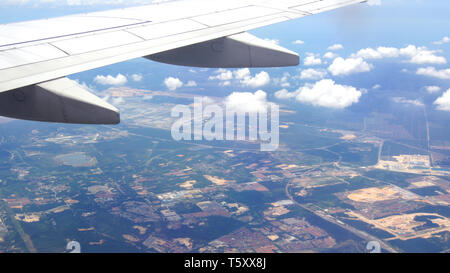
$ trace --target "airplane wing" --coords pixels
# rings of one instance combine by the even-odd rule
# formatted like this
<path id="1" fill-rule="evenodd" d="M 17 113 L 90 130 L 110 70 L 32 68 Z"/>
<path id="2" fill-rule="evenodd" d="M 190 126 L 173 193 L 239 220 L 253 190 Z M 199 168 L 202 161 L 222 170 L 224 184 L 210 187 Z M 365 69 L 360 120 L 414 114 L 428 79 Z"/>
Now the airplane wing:
<path id="1" fill-rule="evenodd" d="M 330 10 L 367 1 L 359 0 L 181 0 L 149 5 L 40 20 L 0 25 L 0 115 L 23 119 L 52 122 L 94 124 L 117 124 L 120 120 L 118 110 L 89 92 L 65 76 L 141 57 L 170 64 L 201 67 L 270 67 L 299 65 L 299 57 L 296 53 L 258 38 L 245 32 L 249 30 Z"/>

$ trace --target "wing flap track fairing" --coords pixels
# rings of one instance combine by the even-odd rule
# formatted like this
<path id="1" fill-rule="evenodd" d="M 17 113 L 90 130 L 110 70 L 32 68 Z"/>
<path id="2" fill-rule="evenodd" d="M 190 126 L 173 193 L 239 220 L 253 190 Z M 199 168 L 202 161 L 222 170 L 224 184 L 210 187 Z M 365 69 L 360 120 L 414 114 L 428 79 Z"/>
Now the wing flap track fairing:
<path id="1" fill-rule="evenodd" d="M 24 87 L 0 93 L 0 115 L 13 118 L 36 121 L 66 123 L 87 124 L 118 124 L 120 121 L 119 111 L 113 106 L 86 90 L 76 82 L 67 78 L 58 79 L 34 85 Z"/>
<path id="2" fill-rule="evenodd" d="M 295 66 L 299 64 L 299 54 L 279 46 L 273 43 L 256 37 L 246 32 L 187 46 L 147 56 L 145 58 L 155 61 L 170 64 L 197 67 L 220 68 L 266 67 L 272 67 Z"/>

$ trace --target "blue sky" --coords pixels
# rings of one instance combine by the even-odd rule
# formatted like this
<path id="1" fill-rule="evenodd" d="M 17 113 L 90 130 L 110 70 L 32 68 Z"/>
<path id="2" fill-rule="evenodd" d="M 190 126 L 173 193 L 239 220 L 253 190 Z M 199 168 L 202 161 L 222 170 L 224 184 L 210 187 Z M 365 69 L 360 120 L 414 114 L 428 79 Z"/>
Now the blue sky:
<path id="1" fill-rule="evenodd" d="M 253 92 L 260 90 L 268 93 L 267 100 L 298 102 L 299 107 L 306 104 L 321 108 L 344 109 L 358 104 L 364 96 L 368 96 L 381 90 L 387 91 L 389 99 L 397 103 L 420 107 L 424 105 L 445 115 L 450 112 L 450 77 L 449 60 L 450 34 L 448 10 L 450 10 L 450 1 L 381 0 L 381 5 L 371 5 L 363 4 L 307 17 L 251 31 L 256 36 L 271 40 L 300 54 L 302 61 L 300 67 L 240 70 L 194 69 L 161 64 L 139 59 L 70 76 L 95 90 L 100 91 L 116 85 L 125 85 L 133 87 L 154 90 L 171 90 L 175 92 L 197 92 L 203 95 L 226 96 L 233 92 Z M 73 0 L 69 1 L 33 0 L 9 0 L 0 2 L 0 23 L 5 23 L 127 6 L 119 1 Z M 126 1 L 127 5 L 151 1 Z"/>

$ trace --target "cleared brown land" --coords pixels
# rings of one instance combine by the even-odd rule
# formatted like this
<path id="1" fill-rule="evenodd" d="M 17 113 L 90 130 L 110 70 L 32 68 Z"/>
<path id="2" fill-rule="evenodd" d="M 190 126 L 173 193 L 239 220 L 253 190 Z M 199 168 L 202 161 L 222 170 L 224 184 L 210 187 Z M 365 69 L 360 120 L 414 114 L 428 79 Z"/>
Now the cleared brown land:
<path id="1" fill-rule="evenodd" d="M 204 175 L 205 178 L 213 183 L 217 185 L 225 185 L 229 183 L 233 182 L 235 181 L 230 180 L 222 179 L 218 177 L 209 175 Z"/>
<path id="2" fill-rule="evenodd" d="M 434 234 L 446 231 L 450 231 L 450 219 L 435 213 L 414 213 L 410 214 L 394 215 L 374 220 L 368 219 L 361 215 L 354 212 L 348 212 L 348 215 L 355 217 L 359 220 L 375 226 L 377 228 L 390 233 L 395 237 L 387 239 L 390 240 L 398 239 L 403 240 L 407 240 L 415 238 L 431 238 Z M 425 224 L 425 222 L 415 220 L 415 218 L 419 216 L 423 216 L 434 217 L 434 219 L 430 219 L 430 221 L 439 227 L 425 228 L 421 230 L 416 230 Z"/>
<path id="3" fill-rule="evenodd" d="M 390 186 L 379 188 L 377 187 L 361 189 L 356 191 L 354 191 L 347 195 L 347 198 L 353 201 L 358 202 L 372 203 L 374 202 L 383 201 L 401 198 L 406 197 L 394 187 Z"/>

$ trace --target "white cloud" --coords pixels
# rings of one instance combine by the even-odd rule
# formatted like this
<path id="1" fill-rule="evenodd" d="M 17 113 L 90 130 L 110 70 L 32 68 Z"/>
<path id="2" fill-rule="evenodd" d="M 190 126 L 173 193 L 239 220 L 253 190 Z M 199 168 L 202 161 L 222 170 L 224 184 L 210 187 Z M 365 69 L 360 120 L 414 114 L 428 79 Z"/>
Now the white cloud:
<path id="1" fill-rule="evenodd" d="M 225 86 L 231 85 L 231 80 L 238 80 L 241 85 L 255 88 L 263 86 L 270 82 L 270 77 L 268 73 L 264 71 L 261 72 L 252 77 L 250 70 L 247 68 L 243 68 L 233 71 L 224 69 L 220 69 L 215 72 L 218 75 L 209 77 L 210 80 L 218 80 L 223 81 L 218 85 Z"/>
<path id="2" fill-rule="evenodd" d="M 373 59 L 390 58 L 394 58 L 399 57 L 400 53 L 399 49 L 392 47 L 378 47 L 377 49 L 369 48 L 362 49 L 357 52 L 356 54 L 352 54 L 352 57 L 359 57 L 365 59 Z"/>
<path id="3" fill-rule="evenodd" d="M 250 76 L 251 74 L 249 69 L 247 68 L 241 68 L 243 69 L 239 69 L 233 72 L 234 77 L 237 79 L 243 79 Z"/>
<path id="4" fill-rule="evenodd" d="M 402 50 L 406 50 L 408 47 L 407 48 L 398 50 L 397 48 L 393 47 L 386 47 L 382 46 L 377 48 L 377 52 L 381 54 L 383 58 L 391 58 L 398 57 L 398 55 L 402 53 Z"/>
<path id="5" fill-rule="evenodd" d="M 215 73 L 219 75 L 214 76 L 210 76 L 209 79 L 212 80 L 216 80 L 227 81 L 233 79 L 233 73 L 229 70 L 222 69 L 218 69 Z"/>
<path id="6" fill-rule="evenodd" d="M 127 77 L 119 73 L 116 77 L 109 75 L 106 76 L 102 75 L 97 75 L 94 79 L 95 82 L 102 85 L 113 85 L 118 86 L 126 84 L 128 80 L 127 81 Z"/>
<path id="7" fill-rule="evenodd" d="M 273 79 L 274 84 L 279 85 L 282 87 L 288 87 L 290 86 L 289 79 L 292 76 L 289 73 L 285 72 L 281 78 L 277 78 Z"/>
<path id="8" fill-rule="evenodd" d="M 372 87 L 373 90 L 377 90 L 381 88 L 381 85 L 379 84 L 377 84 Z"/>
<path id="9" fill-rule="evenodd" d="M 367 72 L 369 71 L 374 67 L 366 62 L 361 58 L 352 58 L 344 59 L 341 57 L 337 57 L 333 62 L 328 68 L 329 71 L 335 76 L 348 75 L 356 73 Z"/>
<path id="10" fill-rule="evenodd" d="M 142 74 L 132 74 L 131 77 L 133 81 L 138 82 L 142 81 L 143 77 Z"/>
<path id="11" fill-rule="evenodd" d="M 333 45 L 328 47 L 328 50 L 332 51 L 339 50 L 343 49 L 344 48 L 342 44 L 335 44 Z"/>
<path id="12" fill-rule="evenodd" d="M 340 55 L 337 54 L 332 52 L 328 52 L 324 54 L 323 57 L 323 58 L 330 59 L 334 59 Z"/>
<path id="13" fill-rule="evenodd" d="M 301 40 L 297 40 L 293 42 L 293 44 L 302 45 L 306 42 L 303 41 Z"/>
<path id="14" fill-rule="evenodd" d="M 426 86 L 425 89 L 427 92 L 431 94 L 439 92 L 442 89 L 438 86 Z"/>
<path id="15" fill-rule="evenodd" d="M 308 69 L 302 70 L 300 75 L 300 79 L 309 80 L 317 80 L 322 79 L 328 74 L 326 70 L 320 69 L 314 69 L 310 68 Z"/>
<path id="16" fill-rule="evenodd" d="M 197 85 L 198 84 L 194 81 L 188 81 L 188 83 L 184 86 L 189 87 L 196 87 Z"/>
<path id="17" fill-rule="evenodd" d="M 180 79 L 172 77 L 169 77 L 164 80 L 164 82 L 165 86 L 171 91 L 173 91 L 183 86 L 184 85 L 182 81 Z"/>
<path id="18" fill-rule="evenodd" d="M 304 86 L 293 92 L 289 92 L 284 89 L 276 92 L 275 97 L 279 99 L 285 99 L 294 98 L 298 101 L 316 106 L 339 109 L 348 107 L 355 103 L 357 103 L 362 94 L 362 90 L 358 90 L 354 87 L 350 86 L 336 84 L 333 80 L 325 79 L 312 84 L 307 84 Z"/>
<path id="19" fill-rule="evenodd" d="M 307 56 L 304 60 L 304 65 L 307 66 L 319 65 L 323 63 L 322 62 L 320 58 L 319 59 L 317 55 L 310 53 L 306 53 Z"/>
<path id="20" fill-rule="evenodd" d="M 447 90 L 447 91 L 442 94 L 442 96 L 435 100 L 434 104 L 437 105 L 437 109 L 440 110 L 446 111 L 450 111 L 450 89 Z"/>
<path id="21" fill-rule="evenodd" d="M 283 89 L 276 92 L 275 93 L 275 97 L 278 99 L 289 99 L 294 98 L 299 94 L 296 92 L 290 92 L 286 89 Z"/>
<path id="22" fill-rule="evenodd" d="M 419 100 L 413 100 L 402 97 L 395 97 L 391 99 L 396 103 L 405 104 L 416 106 L 422 107 L 425 105 Z"/>
<path id="23" fill-rule="evenodd" d="M 351 58 L 352 57 L 354 58 L 359 57 L 365 59 L 378 59 L 382 58 L 382 55 L 376 50 L 372 48 L 367 48 L 363 49 L 360 49 L 356 54 L 352 54 Z"/>
<path id="24" fill-rule="evenodd" d="M 105 96 L 107 97 L 103 97 L 102 99 L 107 102 L 117 106 L 118 105 L 124 103 L 125 101 L 123 97 L 117 97 Z"/>
<path id="25" fill-rule="evenodd" d="M 259 90 L 254 93 L 248 92 L 234 92 L 225 99 L 225 104 L 228 109 L 233 111 L 242 112 L 255 112 L 267 110 L 268 103 L 267 98 L 267 93 L 261 90 Z"/>
<path id="26" fill-rule="evenodd" d="M 438 52 L 434 50 L 430 50 L 425 47 L 417 47 L 414 45 L 410 45 L 400 49 L 393 47 L 378 47 L 375 49 L 371 48 L 367 48 L 359 50 L 356 54 L 352 54 L 351 58 L 359 57 L 365 59 L 371 59 L 394 58 L 405 57 L 409 58 L 409 63 L 419 64 L 423 64 L 427 63 L 434 64 L 445 64 L 447 61 L 445 57 L 435 55 Z"/>
<path id="27" fill-rule="evenodd" d="M 427 67 L 425 68 L 419 68 L 416 72 L 417 75 L 421 75 L 426 76 L 433 77 L 441 79 L 450 79 L 450 69 L 446 69 L 438 70 L 434 67 Z"/>
<path id="28" fill-rule="evenodd" d="M 264 71 L 263 71 L 253 76 L 255 77 L 248 76 L 244 78 L 240 81 L 242 85 L 247 86 L 254 88 L 260 87 L 266 85 L 270 82 L 270 77 L 268 73 Z"/>
<path id="29" fill-rule="evenodd" d="M 284 76 L 280 79 L 280 83 L 281 87 L 290 87 L 290 84 L 288 80 L 288 76 Z"/>
<path id="30" fill-rule="evenodd" d="M 450 38 L 446 36 L 444 37 L 439 41 L 434 42 L 434 44 L 439 45 L 445 44 L 450 42 Z"/>
<path id="31" fill-rule="evenodd" d="M 223 87 L 225 87 L 231 85 L 231 81 L 222 81 L 224 82 L 220 82 L 219 85 Z"/>
<path id="32" fill-rule="evenodd" d="M 427 63 L 434 64 L 443 64 L 447 63 L 446 58 L 445 58 L 441 56 L 437 56 L 435 55 L 436 51 L 429 50 L 425 47 L 420 47 L 418 48 L 413 45 L 409 45 L 408 47 L 400 49 L 400 54 L 407 56 L 411 58 L 410 62 L 412 63 L 419 64 L 423 64 Z"/>

